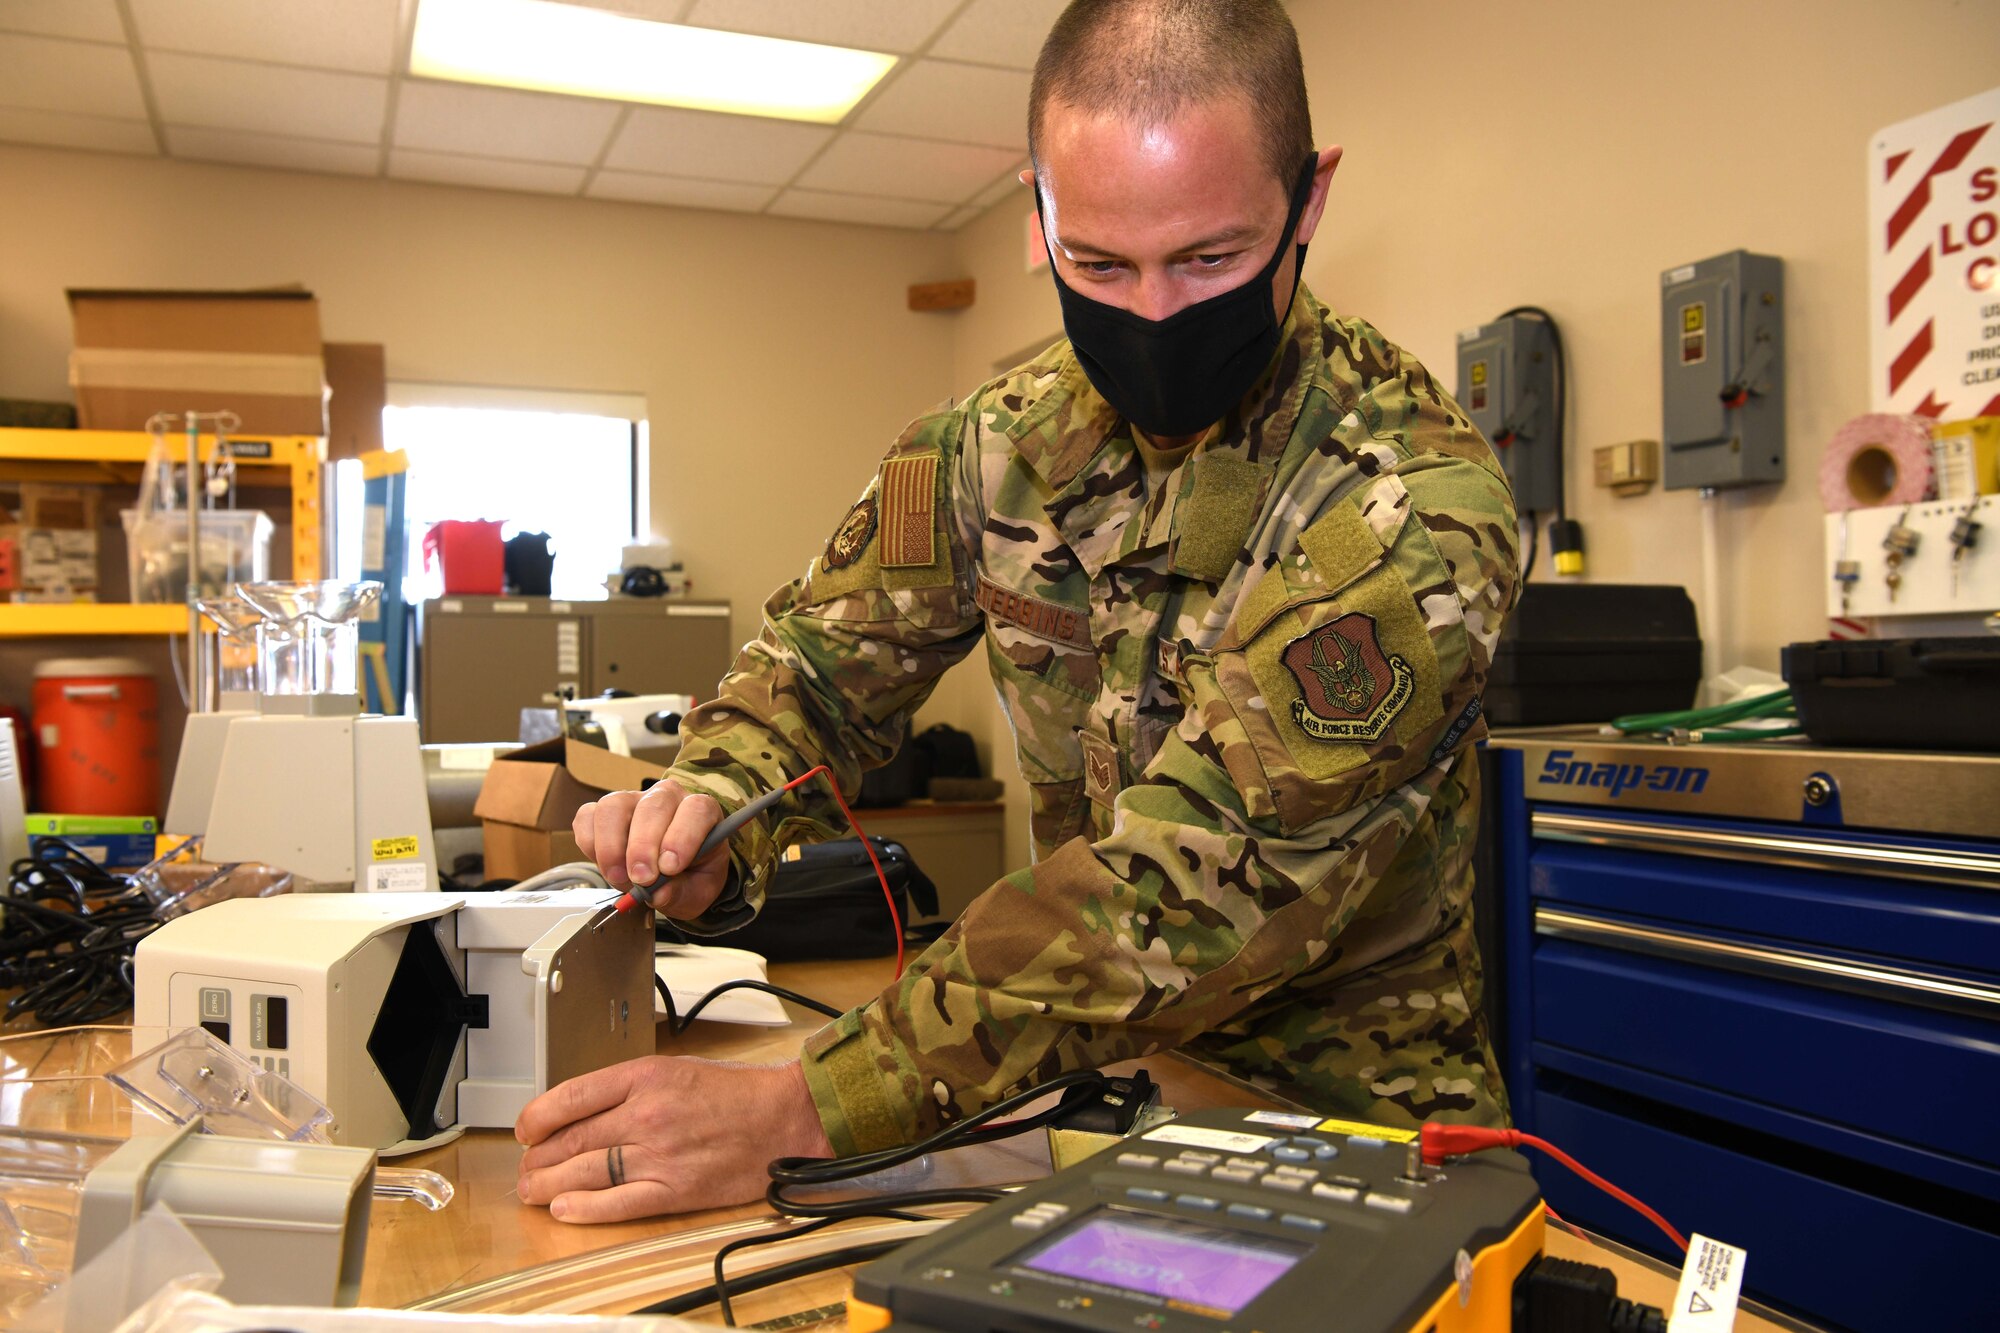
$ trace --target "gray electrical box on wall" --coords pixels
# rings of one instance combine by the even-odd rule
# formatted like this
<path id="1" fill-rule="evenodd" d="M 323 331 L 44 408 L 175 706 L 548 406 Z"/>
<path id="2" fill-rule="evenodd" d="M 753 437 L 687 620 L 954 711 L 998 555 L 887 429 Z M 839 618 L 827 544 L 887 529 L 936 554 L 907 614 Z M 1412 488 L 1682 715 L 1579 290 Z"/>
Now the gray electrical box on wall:
<path id="1" fill-rule="evenodd" d="M 1661 304 L 1664 484 L 1667 489 L 1722 488 L 1781 481 L 1784 476 L 1785 392 L 1782 260 L 1737 250 L 1663 273 Z"/>
<path id="2" fill-rule="evenodd" d="M 1513 315 L 1459 334 L 1457 348 L 1457 400 L 1493 446 L 1513 490 L 1517 511 L 1552 512 L 1558 508 L 1562 460 L 1558 457 L 1555 382 L 1556 366 L 1548 324 L 1530 316 Z"/>

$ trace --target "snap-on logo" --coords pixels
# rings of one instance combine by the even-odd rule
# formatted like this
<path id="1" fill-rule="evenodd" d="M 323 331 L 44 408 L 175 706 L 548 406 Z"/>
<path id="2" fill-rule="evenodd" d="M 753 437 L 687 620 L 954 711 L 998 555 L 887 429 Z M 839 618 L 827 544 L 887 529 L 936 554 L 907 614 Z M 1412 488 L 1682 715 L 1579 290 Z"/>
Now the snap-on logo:
<path id="1" fill-rule="evenodd" d="M 1571 750 L 1550 751 L 1539 774 L 1543 783 L 1604 789 L 1615 799 L 1631 791 L 1642 789 L 1650 792 L 1697 795 L 1703 792 L 1710 771 L 1703 767 L 1660 764 L 1656 765 L 1591 761 L 1576 758 Z"/>

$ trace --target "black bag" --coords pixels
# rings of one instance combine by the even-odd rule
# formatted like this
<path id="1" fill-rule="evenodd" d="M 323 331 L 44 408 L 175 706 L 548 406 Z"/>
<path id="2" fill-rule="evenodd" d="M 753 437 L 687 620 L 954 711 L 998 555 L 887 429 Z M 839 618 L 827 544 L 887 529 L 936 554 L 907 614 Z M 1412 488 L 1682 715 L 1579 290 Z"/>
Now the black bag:
<path id="1" fill-rule="evenodd" d="M 911 745 L 923 751 L 929 757 L 929 778 L 979 778 L 983 776 L 975 743 L 971 734 L 941 723 L 932 726 L 911 741 Z"/>
<path id="2" fill-rule="evenodd" d="M 931 774 L 929 754 L 916 743 L 905 743 L 887 764 L 864 773 L 860 791 L 853 803 L 857 808 L 876 808 L 900 805 L 926 797 Z"/>
<path id="3" fill-rule="evenodd" d="M 848 838 L 800 848 L 798 859 L 778 863 L 760 913 L 748 926 L 705 942 L 751 950 L 773 961 L 806 961 L 878 957 L 895 952 L 896 941 L 880 883 L 859 838 Z M 920 915 L 935 915 L 939 909 L 935 886 L 899 843 L 871 837 L 903 922 L 908 923 L 912 901 Z"/>
<path id="4" fill-rule="evenodd" d="M 503 559 L 505 581 L 510 593 L 521 596 L 549 596 L 551 589 L 554 557 L 549 549 L 550 535 L 540 532 L 521 532 L 505 542 Z"/>

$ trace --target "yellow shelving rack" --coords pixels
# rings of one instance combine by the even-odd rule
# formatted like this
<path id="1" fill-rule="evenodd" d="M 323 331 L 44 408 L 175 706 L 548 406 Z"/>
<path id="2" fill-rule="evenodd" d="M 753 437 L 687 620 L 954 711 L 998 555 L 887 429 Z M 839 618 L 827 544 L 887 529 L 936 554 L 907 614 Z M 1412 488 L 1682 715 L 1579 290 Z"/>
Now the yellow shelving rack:
<path id="1" fill-rule="evenodd" d="M 65 484 L 112 483 L 135 484 L 153 443 L 147 432 L 0 428 L 0 480 Z M 321 578 L 321 474 L 325 443 L 320 437 L 239 435 L 230 437 L 241 488 L 287 487 L 291 496 L 292 578 Z M 187 632 L 187 611 L 183 605 L 95 604 L 0 604 L 0 638 L 69 635 L 167 635 Z M 204 434 L 197 444 L 203 462 L 213 457 L 215 438 Z M 182 460 L 182 437 L 175 436 L 175 461 Z M 250 456 L 267 448 L 269 456 Z"/>

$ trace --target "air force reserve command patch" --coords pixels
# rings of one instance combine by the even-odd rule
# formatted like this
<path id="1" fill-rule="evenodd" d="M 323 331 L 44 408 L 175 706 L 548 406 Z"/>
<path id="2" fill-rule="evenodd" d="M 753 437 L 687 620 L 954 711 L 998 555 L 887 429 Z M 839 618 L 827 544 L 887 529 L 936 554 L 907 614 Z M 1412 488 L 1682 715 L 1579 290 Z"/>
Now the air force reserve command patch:
<path id="1" fill-rule="evenodd" d="M 877 504 L 872 490 L 855 503 L 829 540 L 823 554 L 823 565 L 828 570 L 843 570 L 854 564 L 865 552 L 877 529 Z"/>
<path id="2" fill-rule="evenodd" d="M 1375 618 L 1362 612 L 1346 613 L 1288 643 L 1280 659 L 1296 680 L 1304 696 L 1292 704 L 1293 721 L 1308 735 L 1325 741 L 1371 743 L 1379 739 L 1414 694 L 1414 670 L 1403 657 L 1386 653 L 1380 643 Z"/>

